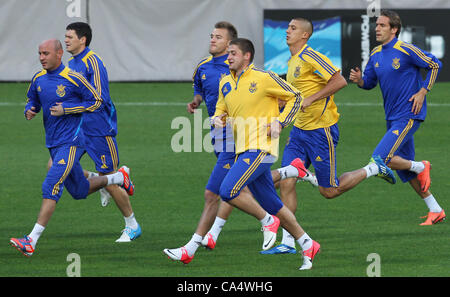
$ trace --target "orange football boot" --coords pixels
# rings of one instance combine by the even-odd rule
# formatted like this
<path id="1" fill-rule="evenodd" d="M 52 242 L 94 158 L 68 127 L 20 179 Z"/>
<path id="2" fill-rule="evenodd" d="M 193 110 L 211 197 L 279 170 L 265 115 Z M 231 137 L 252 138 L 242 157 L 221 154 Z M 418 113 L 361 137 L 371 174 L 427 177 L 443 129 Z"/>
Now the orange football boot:
<path id="1" fill-rule="evenodd" d="M 417 178 L 419 182 L 421 187 L 421 191 L 424 192 L 428 191 L 429 188 L 431 183 L 430 171 L 431 169 L 431 163 L 428 161 L 425 160 L 421 162 L 424 164 L 425 168 L 422 172 L 417 175 Z"/>
<path id="2" fill-rule="evenodd" d="M 421 226 L 428 225 L 432 225 L 440 222 L 444 220 L 445 220 L 446 216 L 444 211 L 442 208 L 442 211 L 438 213 L 436 212 L 429 212 L 426 216 L 420 217 L 422 218 L 426 218 L 426 221 L 420 224 Z"/>

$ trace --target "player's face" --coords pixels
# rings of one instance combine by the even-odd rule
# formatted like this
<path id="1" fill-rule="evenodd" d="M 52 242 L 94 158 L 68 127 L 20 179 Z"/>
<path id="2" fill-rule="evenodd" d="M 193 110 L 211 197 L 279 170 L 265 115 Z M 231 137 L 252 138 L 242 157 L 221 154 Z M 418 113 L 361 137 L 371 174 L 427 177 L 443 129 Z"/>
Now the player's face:
<path id="1" fill-rule="evenodd" d="M 84 42 L 81 40 L 85 38 L 83 36 L 80 40 L 74 30 L 67 30 L 65 34 L 65 39 L 64 41 L 66 46 L 66 50 L 73 55 L 80 53 L 84 48 Z"/>
<path id="2" fill-rule="evenodd" d="M 376 41 L 382 43 L 380 44 L 385 44 L 392 40 L 395 36 L 396 30 L 398 29 L 394 28 L 391 28 L 390 24 L 389 23 L 389 18 L 385 16 L 379 16 L 376 22 L 376 29 L 375 27 L 376 35 Z"/>
<path id="3" fill-rule="evenodd" d="M 214 56 L 220 56 L 226 54 L 229 42 L 229 35 L 227 30 L 225 29 L 215 28 L 211 34 L 210 36 L 210 40 L 209 53 Z"/>
<path id="4" fill-rule="evenodd" d="M 59 67 L 59 66 L 61 62 L 62 53 L 63 55 L 62 50 L 58 51 L 55 47 L 54 43 L 50 42 L 43 42 L 39 47 L 39 59 L 42 66 L 45 70 L 50 70 L 50 71 L 54 70 Z"/>
<path id="5" fill-rule="evenodd" d="M 229 65 L 230 70 L 232 70 L 236 72 L 240 72 L 241 71 L 248 65 L 247 56 L 243 54 L 242 50 L 237 46 L 237 45 L 233 44 L 228 47 L 228 56 L 227 60 L 228 60 L 230 67 Z"/>
<path id="6" fill-rule="evenodd" d="M 288 46 L 293 45 L 303 40 L 305 33 L 306 33 L 301 25 L 300 21 L 296 20 L 291 20 L 286 31 L 286 42 Z"/>

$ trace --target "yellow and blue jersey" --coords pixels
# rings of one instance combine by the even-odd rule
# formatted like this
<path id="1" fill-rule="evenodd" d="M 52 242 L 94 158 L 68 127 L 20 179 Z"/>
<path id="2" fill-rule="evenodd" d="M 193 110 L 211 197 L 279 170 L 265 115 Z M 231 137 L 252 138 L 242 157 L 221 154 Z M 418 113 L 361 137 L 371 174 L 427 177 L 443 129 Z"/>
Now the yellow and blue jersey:
<path id="1" fill-rule="evenodd" d="M 385 45 L 380 45 L 374 48 L 371 53 L 363 75 L 364 84 L 362 88 L 367 89 L 372 89 L 379 83 L 383 97 L 386 120 L 410 119 L 425 120 L 427 109 L 426 98 L 420 112 L 416 115 L 411 111 L 413 102 L 408 100 L 423 87 L 428 90 L 431 90 L 442 65 L 440 61 L 430 53 L 420 49 L 413 45 L 394 38 L 394 39 Z M 427 77 L 423 80 L 419 69 L 428 69 Z"/>
<path id="2" fill-rule="evenodd" d="M 333 65 L 328 57 L 314 50 L 306 44 L 305 44 L 300 51 L 291 57 L 288 62 L 288 70 L 286 80 L 301 92 L 302 98 L 306 98 L 318 92 L 326 85 L 333 74 L 341 70 Z M 294 126 L 304 130 L 312 130 L 322 128 L 329 127 L 337 123 L 339 116 L 336 105 L 334 101 L 334 94 L 314 102 L 303 112 L 298 113 Z"/>
<path id="3" fill-rule="evenodd" d="M 111 99 L 109 90 L 108 73 L 101 59 L 97 54 L 87 47 L 82 52 L 70 58 L 68 62 L 68 65 L 71 70 L 80 74 L 85 77 L 96 90 L 103 100 L 103 108 L 99 109 L 95 112 L 91 113 L 87 113 L 83 115 L 84 119 L 82 127 L 84 134 L 92 136 L 116 136 L 117 132 L 117 116 L 115 106 Z"/>
<path id="4" fill-rule="evenodd" d="M 34 106 L 38 113 L 42 108 L 43 114 L 43 121 L 46 137 L 46 146 L 50 148 L 65 144 L 69 144 L 78 145 L 83 139 L 83 134 L 80 130 L 82 122 L 82 113 L 89 112 L 94 112 L 102 107 L 102 99 L 91 84 L 81 75 L 72 71 L 61 63 L 59 67 L 52 71 L 41 70 L 33 76 L 27 94 L 27 103 L 24 112 Z M 57 102 L 61 102 L 65 114 L 61 116 L 52 116 L 50 113 L 50 107 L 55 106 Z"/>
<path id="5" fill-rule="evenodd" d="M 300 107 L 302 98 L 298 90 L 274 73 L 255 68 L 253 64 L 248 67 L 237 77 L 233 72 L 226 76 L 220 81 L 219 90 L 219 98 L 216 107 L 214 117 L 226 113 L 229 120 L 232 124 L 236 146 L 236 154 L 251 150 L 260 150 L 277 157 L 278 153 L 278 145 L 279 138 L 273 139 L 267 135 L 267 125 L 278 119 L 278 120 L 284 128 L 294 121 L 296 114 Z M 280 115 L 278 100 L 287 101 L 282 113 Z"/>

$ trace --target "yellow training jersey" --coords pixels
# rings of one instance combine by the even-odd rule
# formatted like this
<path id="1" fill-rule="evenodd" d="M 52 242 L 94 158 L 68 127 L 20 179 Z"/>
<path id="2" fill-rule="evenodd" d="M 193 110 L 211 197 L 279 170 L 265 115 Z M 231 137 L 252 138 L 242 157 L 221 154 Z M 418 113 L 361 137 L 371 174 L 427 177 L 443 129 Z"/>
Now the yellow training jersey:
<path id="1" fill-rule="evenodd" d="M 280 122 L 283 127 L 287 126 L 295 120 L 295 116 L 300 106 L 302 99 L 298 90 L 288 83 L 272 72 L 268 72 L 255 68 L 252 64 L 247 68 L 237 77 L 233 72 L 221 79 L 219 87 L 219 96 L 214 117 L 226 113 L 227 119 L 233 127 L 234 136 L 236 147 L 236 154 L 251 150 L 262 150 L 276 157 L 278 156 L 278 150 L 279 138 L 273 139 L 267 135 L 267 125 L 276 120 Z M 286 102 L 283 112 L 280 115 L 278 99 Z"/>
<path id="2" fill-rule="evenodd" d="M 304 99 L 319 91 L 325 86 L 333 74 L 341 70 L 332 64 L 330 60 L 322 54 L 314 50 L 306 44 L 298 53 L 290 57 L 288 64 L 287 81 L 299 90 Z M 334 95 L 317 100 L 310 105 L 304 112 L 299 111 L 294 125 L 299 128 L 305 130 L 312 130 L 331 126 L 337 122 L 339 118 L 339 114 L 334 99 Z"/>

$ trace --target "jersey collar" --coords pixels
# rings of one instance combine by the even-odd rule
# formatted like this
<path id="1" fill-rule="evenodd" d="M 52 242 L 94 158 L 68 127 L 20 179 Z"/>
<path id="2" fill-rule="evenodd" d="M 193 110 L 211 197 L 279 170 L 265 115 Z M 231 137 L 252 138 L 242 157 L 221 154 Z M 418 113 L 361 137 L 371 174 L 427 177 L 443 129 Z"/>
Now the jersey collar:
<path id="1" fill-rule="evenodd" d="M 213 55 L 212 59 L 214 63 L 226 63 L 227 61 L 228 53 L 225 54 L 220 56 L 214 57 Z"/>
<path id="2" fill-rule="evenodd" d="M 90 50 L 90 48 L 89 47 L 85 47 L 85 49 L 83 51 L 76 55 L 71 56 L 76 59 L 79 58 L 83 58 Z"/>
<path id="3" fill-rule="evenodd" d="M 305 45 L 295 54 L 288 59 L 290 59 L 295 56 L 296 56 L 300 57 L 303 53 L 304 51 L 308 46 L 308 45 L 306 42 Z"/>
<path id="4" fill-rule="evenodd" d="M 235 81 L 238 80 L 247 73 L 251 71 L 250 70 L 254 68 L 254 64 L 253 63 L 249 65 L 242 71 L 242 73 L 238 76 L 240 77 L 236 77 L 236 75 L 235 71 L 230 71 L 231 76 L 232 76 Z"/>
<path id="5" fill-rule="evenodd" d="M 393 47 L 398 40 L 395 36 L 391 41 L 381 47 L 384 49 L 388 49 Z"/>
<path id="6" fill-rule="evenodd" d="M 47 70 L 47 73 L 50 74 L 59 74 L 63 69 L 64 71 L 65 66 L 61 61 L 61 64 L 56 69 L 51 71 L 49 70 Z"/>

